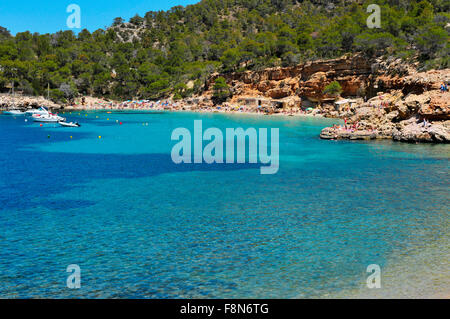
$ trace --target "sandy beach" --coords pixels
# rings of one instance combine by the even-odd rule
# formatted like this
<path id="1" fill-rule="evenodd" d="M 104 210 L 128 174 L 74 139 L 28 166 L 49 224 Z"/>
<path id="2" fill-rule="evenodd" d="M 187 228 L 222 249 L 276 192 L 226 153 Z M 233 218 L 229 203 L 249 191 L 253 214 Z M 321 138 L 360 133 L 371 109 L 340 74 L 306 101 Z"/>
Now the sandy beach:
<path id="1" fill-rule="evenodd" d="M 335 296 L 325 296 L 325 298 L 347 298 L 370 299 L 450 299 L 450 262 L 448 258 L 449 254 L 448 247 L 450 247 L 449 237 L 444 234 L 442 237 L 432 243 L 423 246 L 410 252 L 394 252 L 393 261 L 381 269 L 381 289 L 368 289 L 366 283 L 367 273 L 363 273 L 359 289 L 348 291 L 344 291 Z"/>

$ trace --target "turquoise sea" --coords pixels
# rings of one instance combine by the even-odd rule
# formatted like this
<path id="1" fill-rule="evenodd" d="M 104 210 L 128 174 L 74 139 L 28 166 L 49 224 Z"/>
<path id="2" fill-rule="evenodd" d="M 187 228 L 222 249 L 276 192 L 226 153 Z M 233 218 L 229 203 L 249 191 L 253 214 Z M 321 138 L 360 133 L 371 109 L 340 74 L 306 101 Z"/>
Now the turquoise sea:
<path id="1" fill-rule="evenodd" d="M 376 291 L 381 296 L 415 297 L 419 296 L 450 295 L 449 194 L 449 173 L 450 145 L 412 145 L 385 141 L 373 142 L 323 141 L 318 138 L 321 129 L 337 122 L 330 119 L 187 113 L 129 113 L 82 112 L 65 114 L 68 119 L 82 123 L 82 128 L 64 128 L 53 125 L 40 126 L 23 117 L 0 116 L 0 298 L 306 298 L 371 296 L 371 292 L 365 285 L 367 265 L 378 264 L 382 271 L 382 288 Z M 280 128 L 280 169 L 277 175 L 260 175 L 260 165 L 248 164 L 219 165 L 195 164 L 175 165 L 169 156 L 174 143 L 170 139 L 172 131 L 177 127 L 193 128 L 195 119 L 203 119 L 203 128 Z M 67 265 L 76 264 L 81 267 L 81 289 L 73 290 L 66 287 Z"/>

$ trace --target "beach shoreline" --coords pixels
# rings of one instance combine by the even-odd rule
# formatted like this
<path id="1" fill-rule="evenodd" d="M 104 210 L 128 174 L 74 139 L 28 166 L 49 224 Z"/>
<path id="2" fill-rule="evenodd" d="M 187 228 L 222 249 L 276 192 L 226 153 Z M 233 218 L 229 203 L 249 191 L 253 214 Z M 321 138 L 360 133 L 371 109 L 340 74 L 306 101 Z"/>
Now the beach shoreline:
<path id="1" fill-rule="evenodd" d="M 362 274 L 360 283 L 357 288 L 339 292 L 333 296 L 325 296 L 322 298 L 345 299 L 351 298 L 358 299 L 450 299 L 450 262 L 447 257 L 449 253 L 442 247 L 449 247 L 449 237 L 444 235 L 438 239 L 425 244 L 416 251 L 411 252 L 406 255 L 398 251 L 389 256 L 387 264 L 381 268 L 381 288 L 377 289 L 371 289 L 367 288 L 366 280 L 369 273 Z"/>
<path id="2" fill-rule="evenodd" d="M 225 111 L 201 110 L 189 109 L 185 110 L 173 109 L 157 109 L 153 108 L 141 109 L 122 109 L 100 108 L 72 108 L 68 109 L 66 108 L 59 111 L 60 113 L 83 112 L 110 112 L 119 113 L 134 112 L 138 113 L 141 112 L 144 114 L 154 112 L 182 113 L 183 112 L 195 113 L 204 114 L 214 114 L 237 115 L 250 115 L 274 117 L 286 117 L 309 118 L 326 118 L 321 114 L 295 113 L 284 113 L 286 112 L 274 113 L 268 114 L 260 112 L 238 111 Z M 334 119 L 339 120 L 339 117 Z"/>
<path id="3" fill-rule="evenodd" d="M 217 113 L 234 114 L 239 113 L 243 114 L 264 115 L 303 116 L 323 116 L 320 110 L 311 108 L 305 110 L 300 107 L 292 108 L 285 108 L 265 107 L 257 106 L 253 107 L 237 104 L 230 104 L 226 103 L 218 105 L 202 102 L 194 104 L 185 100 L 174 101 L 170 99 L 157 101 L 145 100 L 139 100 L 117 101 L 87 96 L 76 98 L 71 104 L 65 105 L 59 105 L 40 96 L 26 96 L 14 97 L 7 95 L 2 95 L 0 98 L 0 111 L 7 111 L 13 109 L 21 109 L 25 110 L 44 106 L 48 108 L 53 112 L 88 111 L 170 111 L 174 112 L 183 111 L 205 113 Z"/>

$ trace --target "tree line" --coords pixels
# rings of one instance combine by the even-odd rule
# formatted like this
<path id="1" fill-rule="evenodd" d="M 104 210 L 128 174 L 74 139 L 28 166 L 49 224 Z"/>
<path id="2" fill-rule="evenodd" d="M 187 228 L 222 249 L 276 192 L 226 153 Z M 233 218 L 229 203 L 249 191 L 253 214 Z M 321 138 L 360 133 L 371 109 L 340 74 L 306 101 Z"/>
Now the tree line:
<path id="1" fill-rule="evenodd" d="M 136 15 L 127 22 L 119 17 L 113 20 L 111 27 L 94 31 L 83 30 L 76 34 L 71 31 L 62 31 L 51 34 L 24 32 L 12 36 L 6 28 L 0 26 L 0 91 L 7 91 L 11 83 L 26 94 L 45 95 L 49 84 L 51 97 L 55 100 L 66 101 L 78 95 L 101 96 L 114 99 L 159 99 L 169 97 L 180 99 L 201 91 L 209 74 L 259 69 L 278 66 L 289 66 L 310 60 L 337 57 L 347 53 L 362 53 L 370 57 L 385 55 L 399 57 L 408 62 L 417 61 L 420 69 L 447 68 L 450 64 L 449 26 L 450 22 L 450 2 L 446 0 L 376 0 L 364 1 L 336 0 L 332 1 L 318 0 L 205 0 L 186 7 L 178 6 L 166 11 L 148 12 L 143 17 Z M 367 5 L 377 3 L 381 8 L 381 28 L 367 28 Z"/>

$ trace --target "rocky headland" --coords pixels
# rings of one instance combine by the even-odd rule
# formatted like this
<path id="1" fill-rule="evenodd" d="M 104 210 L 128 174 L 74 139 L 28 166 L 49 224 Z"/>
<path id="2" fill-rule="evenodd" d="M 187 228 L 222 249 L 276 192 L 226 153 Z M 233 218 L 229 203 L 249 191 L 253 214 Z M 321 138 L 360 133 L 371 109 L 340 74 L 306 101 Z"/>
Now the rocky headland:
<path id="1" fill-rule="evenodd" d="M 371 60 L 359 55 L 336 59 L 313 61 L 293 67 L 264 69 L 266 70 L 213 75 L 205 85 L 205 91 L 198 99 L 208 107 L 212 107 L 213 84 L 219 76 L 225 77 L 233 97 L 226 103 L 245 106 L 250 110 L 263 109 L 267 114 L 278 113 L 297 113 L 309 108 L 307 113 L 345 120 L 345 125 L 337 125 L 324 129 L 320 136 L 324 139 L 349 139 L 353 140 L 368 139 L 390 139 L 406 142 L 423 142 L 446 143 L 450 142 L 450 92 L 440 90 L 442 83 L 448 83 L 450 79 L 450 69 L 417 72 L 416 65 L 409 65 L 395 58 Z M 343 92 L 338 96 L 324 94 L 325 87 L 333 81 L 339 82 Z"/>
<path id="2" fill-rule="evenodd" d="M 395 79 L 383 78 L 385 84 L 392 85 L 386 93 L 380 92 L 374 97 L 362 103 L 351 104 L 337 110 L 332 108 L 325 111 L 331 116 L 345 119 L 345 125 L 337 125 L 324 129 L 320 136 L 324 139 L 351 139 L 355 140 L 368 139 L 391 139 L 404 142 L 417 142 L 450 143 L 450 92 L 439 89 L 442 83 L 447 83 L 450 76 L 450 69 L 411 74 L 403 78 Z"/>

